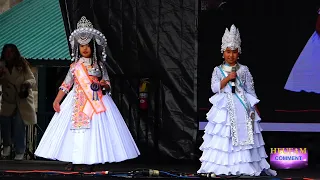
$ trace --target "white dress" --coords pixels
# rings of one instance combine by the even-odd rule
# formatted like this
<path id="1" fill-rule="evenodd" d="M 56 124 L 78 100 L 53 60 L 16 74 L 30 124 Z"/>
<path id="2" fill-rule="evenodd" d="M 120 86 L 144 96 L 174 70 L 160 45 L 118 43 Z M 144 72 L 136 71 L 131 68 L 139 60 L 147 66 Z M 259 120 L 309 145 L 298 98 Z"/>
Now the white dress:
<path id="1" fill-rule="evenodd" d="M 315 31 L 310 38 L 304 48 L 291 71 L 284 88 L 287 90 L 295 92 L 299 92 L 303 91 L 308 92 L 320 93 L 320 83 L 318 83 L 320 80 L 320 38 L 319 34 Z"/>
<path id="2" fill-rule="evenodd" d="M 36 150 L 35 155 L 40 157 L 67 162 L 71 162 L 74 164 L 89 164 L 87 165 L 111 162 L 118 162 L 137 157 L 140 153 L 124 120 L 117 107 L 114 103 L 112 99 L 108 94 L 103 96 L 102 101 L 107 110 L 101 113 L 93 115 L 90 121 L 90 128 L 87 129 L 71 130 L 73 109 L 75 102 L 75 87 L 79 85 L 75 83 L 71 67 L 63 84 L 60 88 L 69 93 L 60 106 L 61 111 L 59 113 L 55 113 L 44 134 Z M 109 80 L 106 69 L 102 67 L 103 75 L 103 79 Z M 69 92 L 65 85 L 71 87 L 74 82 L 74 85 L 71 91 Z M 87 60 L 83 58 L 85 62 Z"/>
<path id="3" fill-rule="evenodd" d="M 259 102 L 256 96 L 253 83 L 253 79 L 247 66 L 239 64 L 239 68 L 237 71 L 238 80 L 236 82 L 236 90 L 238 97 L 231 93 L 231 87 L 229 84 L 220 90 L 220 83 L 223 78 L 228 75 L 226 71 L 223 70 L 222 66 L 215 67 L 212 76 L 211 85 L 212 91 L 216 94 L 209 99 L 213 106 L 212 107 L 207 114 L 208 123 L 205 128 L 205 133 L 203 137 L 204 142 L 200 147 L 203 153 L 200 159 L 202 163 L 198 173 L 213 173 L 217 175 L 241 175 L 258 176 L 263 170 L 269 175 L 276 175 L 276 172 L 270 169 L 270 166 L 266 160 L 267 156 L 264 146 L 264 141 L 261 132 L 262 130 L 259 123 L 261 119 L 253 108 L 255 104 Z M 255 113 L 254 124 L 252 129 L 252 121 L 245 108 L 246 103 L 251 109 L 251 113 Z M 239 96 L 242 100 L 240 102 Z"/>

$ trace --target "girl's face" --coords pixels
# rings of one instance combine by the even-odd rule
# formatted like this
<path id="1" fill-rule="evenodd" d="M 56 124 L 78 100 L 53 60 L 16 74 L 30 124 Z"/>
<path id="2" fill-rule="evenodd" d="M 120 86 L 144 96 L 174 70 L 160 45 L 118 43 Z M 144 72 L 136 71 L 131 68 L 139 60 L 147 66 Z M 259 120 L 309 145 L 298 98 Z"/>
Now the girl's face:
<path id="1" fill-rule="evenodd" d="M 91 56 L 91 52 L 92 54 L 90 46 L 88 45 L 90 44 L 85 44 L 87 45 L 80 45 L 79 49 L 80 51 L 81 56 L 86 58 L 90 58 Z"/>
<path id="2" fill-rule="evenodd" d="M 224 58 L 227 63 L 232 66 L 236 64 L 237 62 L 237 60 L 239 56 L 238 49 L 233 50 L 230 48 L 228 48 L 224 51 L 223 56 Z"/>

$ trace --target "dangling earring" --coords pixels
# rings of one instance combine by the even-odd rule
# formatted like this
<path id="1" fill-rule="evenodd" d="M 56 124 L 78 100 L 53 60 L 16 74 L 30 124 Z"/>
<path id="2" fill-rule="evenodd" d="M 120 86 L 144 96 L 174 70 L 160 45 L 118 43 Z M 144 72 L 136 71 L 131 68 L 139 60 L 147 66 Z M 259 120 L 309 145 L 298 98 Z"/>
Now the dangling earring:
<path id="1" fill-rule="evenodd" d="M 93 58 L 93 62 L 91 63 L 96 63 L 97 61 L 96 51 L 96 47 L 95 43 L 96 45 L 95 40 L 93 40 L 94 46 L 94 51 Z"/>
<path id="2" fill-rule="evenodd" d="M 80 59 L 80 56 L 78 46 L 76 49 L 76 53 L 75 58 L 76 56 L 76 61 Z"/>

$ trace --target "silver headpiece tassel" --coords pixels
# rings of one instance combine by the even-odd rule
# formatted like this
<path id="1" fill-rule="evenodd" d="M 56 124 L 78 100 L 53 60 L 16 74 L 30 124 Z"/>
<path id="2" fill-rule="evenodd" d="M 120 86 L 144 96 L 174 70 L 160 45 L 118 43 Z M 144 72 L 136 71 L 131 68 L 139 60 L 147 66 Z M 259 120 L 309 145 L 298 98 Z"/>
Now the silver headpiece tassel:
<path id="1" fill-rule="evenodd" d="M 241 54 L 241 42 L 239 30 L 234 26 L 236 25 L 232 25 L 230 29 L 230 31 L 226 28 L 225 32 L 222 38 L 221 53 L 223 53 L 227 48 L 231 48 L 233 50 L 238 49 L 239 54 Z"/>
<path id="2" fill-rule="evenodd" d="M 78 21 L 77 25 L 77 29 L 72 32 L 69 38 L 69 41 L 71 45 L 72 52 L 71 57 L 72 55 L 72 61 L 76 60 L 78 57 L 78 44 L 83 45 L 89 44 L 90 41 L 93 40 L 98 44 L 96 45 L 102 46 L 102 55 L 103 61 L 106 61 L 106 56 L 107 58 L 106 52 L 107 40 L 103 34 L 99 31 L 93 27 L 92 23 L 84 16 L 83 15 L 79 21 Z M 93 49 L 94 53 L 94 58 L 96 55 L 96 51 L 94 50 Z"/>

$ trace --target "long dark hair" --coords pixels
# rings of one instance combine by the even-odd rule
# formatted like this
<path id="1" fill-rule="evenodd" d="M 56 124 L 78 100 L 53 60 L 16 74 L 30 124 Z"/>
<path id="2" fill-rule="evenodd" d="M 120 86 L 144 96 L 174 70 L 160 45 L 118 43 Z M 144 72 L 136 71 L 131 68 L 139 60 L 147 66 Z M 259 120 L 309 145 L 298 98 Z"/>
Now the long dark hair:
<path id="1" fill-rule="evenodd" d="M 100 59 L 102 59 L 101 54 L 102 50 L 100 46 L 96 44 L 98 43 L 95 42 L 95 40 L 92 40 L 89 42 L 89 46 L 91 50 L 91 58 L 93 59 L 94 53 L 95 53 L 97 53 L 96 54 L 96 58 L 98 59 L 96 59 L 98 67 L 101 73 L 102 73 L 102 71 L 101 66 L 105 66 L 102 60 Z M 98 78 L 99 80 L 99 82 L 102 78 L 102 76 Z M 97 47 L 95 48 L 96 50 L 97 51 L 95 52 L 94 52 L 94 47 Z M 92 64 L 90 65 L 93 65 L 94 61 L 92 61 Z M 77 49 L 80 49 L 80 45 L 79 43 L 79 48 Z"/>
<path id="2" fill-rule="evenodd" d="M 21 68 L 23 72 L 27 72 L 27 67 L 28 69 L 29 64 L 26 59 L 22 57 L 16 45 L 14 44 L 5 44 L 2 49 L 0 61 L 8 61 L 5 56 L 6 51 L 11 50 L 13 54 L 13 59 L 11 60 L 12 62 L 13 67 L 20 68 Z M 8 63 L 6 63 L 7 68 L 8 67 Z"/>

